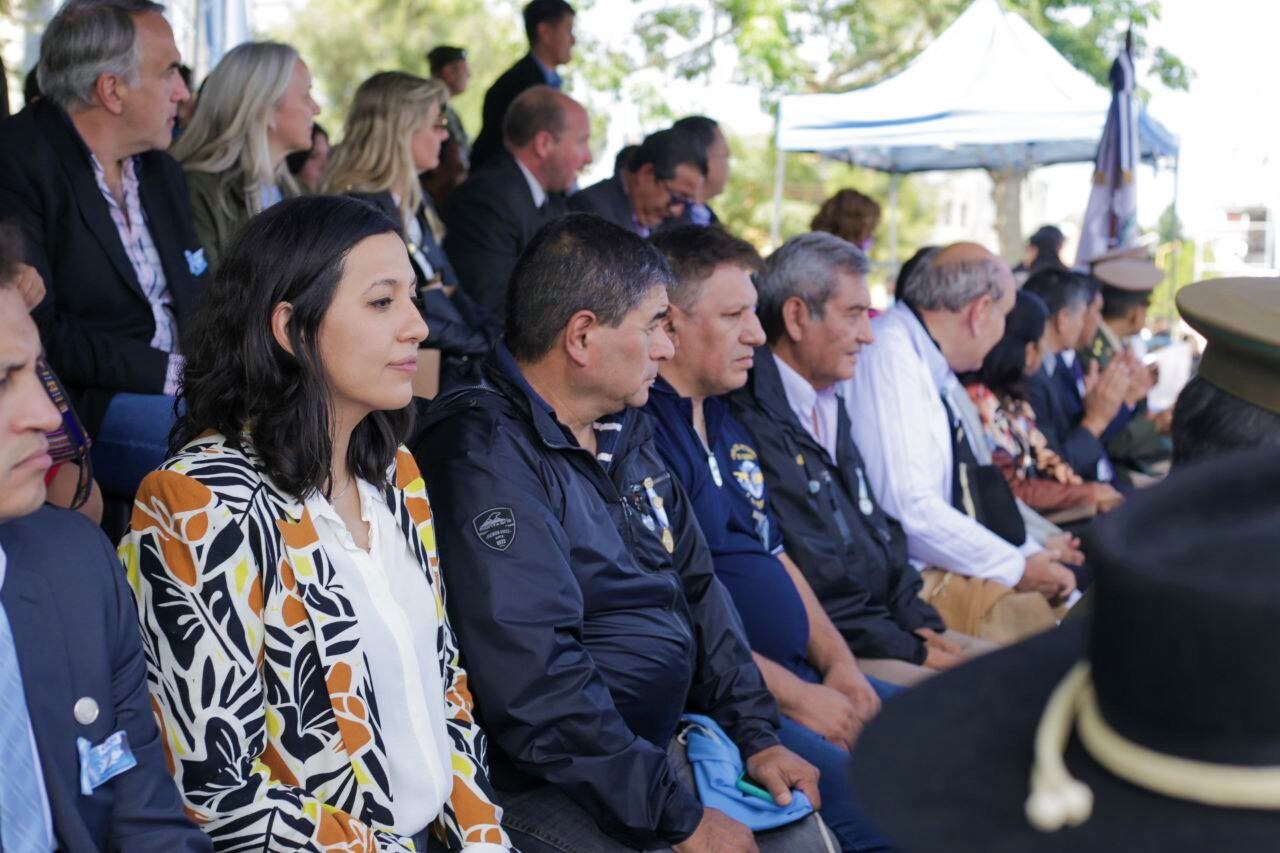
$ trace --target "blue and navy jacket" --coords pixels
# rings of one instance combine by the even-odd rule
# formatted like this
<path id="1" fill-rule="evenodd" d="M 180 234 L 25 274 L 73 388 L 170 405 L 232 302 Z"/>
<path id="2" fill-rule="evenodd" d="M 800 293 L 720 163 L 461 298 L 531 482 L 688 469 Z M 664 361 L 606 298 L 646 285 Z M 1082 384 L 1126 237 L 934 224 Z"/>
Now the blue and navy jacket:
<path id="1" fill-rule="evenodd" d="M 685 710 L 716 719 L 747 757 L 777 743 L 778 711 L 752 658 L 731 599 L 714 575 L 711 557 L 684 493 L 654 446 L 649 418 L 630 408 L 598 426 L 600 458 L 580 446 L 544 400 L 525 382 L 509 353 L 501 345 L 484 366 L 480 383 L 442 395 L 425 410 L 426 423 L 412 450 L 423 470 L 435 514 L 449 609 L 468 671 L 477 714 L 492 743 L 491 780 L 500 788 L 526 787 L 537 780 L 553 784 L 592 814 L 606 833 L 632 846 L 679 843 L 693 833 L 703 815 L 700 801 L 670 768 L 665 750 Z"/>
<path id="2" fill-rule="evenodd" d="M 654 419 L 656 444 L 674 475 L 684 487 L 712 554 L 717 576 L 733 597 L 753 650 L 807 680 L 820 680 L 806 659 L 810 629 L 802 598 L 778 556 L 783 550 L 782 536 L 771 509 L 762 468 L 752 438 L 729 412 L 726 403 L 714 397 L 702 401 L 710 454 L 692 426 L 692 403 L 659 377 L 644 409 Z"/>
<path id="3" fill-rule="evenodd" d="M 747 385 L 727 397 L 730 408 L 755 441 L 788 556 L 798 565 L 831 619 L 856 655 L 871 658 L 893 658 L 921 664 L 927 655 L 923 642 L 914 632 L 923 626 L 940 632 L 946 629 L 938 613 L 918 596 L 923 581 L 907 559 L 905 536 L 898 522 L 887 515 L 875 500 L 863 470 L 863 461 L 851 435 L 846 406 L 839 405 L 837 459 L 833 458 L 809 435 L 791 410 L 770 348 L 758 347 Z"/>

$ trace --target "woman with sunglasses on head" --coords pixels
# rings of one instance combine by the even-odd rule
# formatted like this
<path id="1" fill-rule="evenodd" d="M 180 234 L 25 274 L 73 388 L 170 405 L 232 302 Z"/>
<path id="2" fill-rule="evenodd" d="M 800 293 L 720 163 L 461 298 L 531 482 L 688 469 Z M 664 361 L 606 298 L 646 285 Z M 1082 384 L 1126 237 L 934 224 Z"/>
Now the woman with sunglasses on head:
<path id="1" fill-rule="evenodd" d="M 441 246 L 445 228 L 430 199 L 422 190 L 419 175 L 438 166 L 442 143 L 448 138 L 447 115 L 448 90 L 443 82 L 400 72 L 378 72 L 358 87 L 346 121 L 343 140 L 333 151 L 323 186 L 325 192 L 351 195 L 377 207 L 398 223 L 416 272 L 423 315 L 432 331 L 424 347 L 440 351 L 442 384 L 467 376 L 474 358 L 486 354 L 494 342 L 483 330 L 491 326 L 483 310 L 460 288 L 457 274 Z"/>
<path id="2" fill-rule="evenodd" d="M 138 601 L 153 702 L 187 812 L 213 837 L 216 849 L 453 850 L 492 853 L 510 849 L 488 781 L 484 746 L 446 612 L 432 514 L 425 486 L 412 457 L 400 446 L 411 420 L 411 388 L 419 345 L 429 332 L 411 298 L 418 281 L 394 222 L 368 205 L 346 198 L 311 196 L 283 201 L 252 220 L 232 246 L 213 281 L 186 347 L 185 411 L 175 430 L 171 459 L 143 480 L 120 553 Z"/>

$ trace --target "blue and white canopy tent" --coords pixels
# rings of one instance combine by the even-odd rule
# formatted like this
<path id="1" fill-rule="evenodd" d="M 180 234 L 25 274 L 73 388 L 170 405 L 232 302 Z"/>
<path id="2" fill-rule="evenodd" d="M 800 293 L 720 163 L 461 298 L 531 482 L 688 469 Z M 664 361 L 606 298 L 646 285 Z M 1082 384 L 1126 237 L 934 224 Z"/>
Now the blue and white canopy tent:
<path id="1" fill-rule="evenodd" d="M 877 84 L 845 93 L 789 95 L 780 100 L 777 124 L 778 158 L 774 205 L 774 240 L 778 239 L 784 152 L 805 151 L 898 175 L 920 171 L 978 169 L 1025 171 L 1033 166 L 1094 160 L 1111 100 L 1110 92 L 1064 58 L 1017 13 L 1004 9 L 998 0 L 977 0 L 900 73 Z M 1150 162 L 1178 157 L 1178 139 L 1142 110 L 1137 118 L 1142 158 Z M 896 249 L 896 217 L 890 197 L 890 247 Z"/>

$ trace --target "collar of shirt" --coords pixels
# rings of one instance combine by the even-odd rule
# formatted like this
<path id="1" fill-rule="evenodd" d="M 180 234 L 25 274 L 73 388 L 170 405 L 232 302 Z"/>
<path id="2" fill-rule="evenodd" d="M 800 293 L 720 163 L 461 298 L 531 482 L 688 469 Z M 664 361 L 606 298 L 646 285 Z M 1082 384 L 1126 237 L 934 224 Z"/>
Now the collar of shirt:
<path id="1" fill-rule="evenodd" d="M 542 73 L 542 74 L 547 85 L 556 89 L 560 89 L 563 83 L 562 78 L 555 69 L 546 67 L 532 52 L 529 55 Z"/>
<path id="2" fill-rule="evenodd" d="M 331 524 L 333 533 L 344 548 L 350 551 L 360 550 L 345 523 L 338 514 L 331 501 L 318 492 L 314 492 L 304 500 L 304 504 L 314 520 L 318 521 L 322 519 Z M 357 477 L 355 483 L 359 499 L 361 520 L 368 524 L 370 533 L 368 553 L 372 554 L 377 552 L 380 534 L 371 501 L 378 496 L 376 487 Z"/>
<path id="3" fill-rule="evenodd" d="M 900 301 L 891 310 L 899 315 L 915 349 L 922 357 L 939 392 L 946 395 L 953 387 L 958 385 L 958 380 L 939 347 L 919 317 L 908 305 Z"/>
<path id="4" fill-rule="evenodd" d="M 711 212 L 708 206 L 704 204 L 696 202 L 690 205 L 689 212 L 689 219 L 692 224 L 705 227 L 710 225 L 712 220 Z"/>
<path id="5" fill-rule="evenodd" d="M 3 547 L 0 547 L 0 590 L 4 589 L 3 588 L 7 572 L 7 558 L 5 553 Z"/>
<path id="6" fill-rule="evenodd" d="M 1060 352 L 1059 355 L 1065 365 L 1069 370 L 1074 364 L 1077 356 L 1075 350 L 1069 348 Z"/>
<path id="7" fill-rule="evenodd" d="M 513 157 L 517 165 L 527 181 L 533 200 L 535 207 L 540 209 L 545 203 L 547 199 L 547 192 L 529 169 L 517 157 Z"/>
<path id="8" fill-rule="evenodd" d="M 773 354 L 789 405 L 805 429 L 827 452 L 832 460 L 836 460 L 836 437 L 839 401 L 834 386 L 819 391 L 782 359 Z"/>
<path id="9" fill-rule="evenodd" d="M 1051 377 L 1055 374 L 1058 362 L 1056 355 L 1055 353 L 1053 356 L 1045 358 L 1043 361 L 1043 368 L 1047 376 Z"/>
<path id="10" fill-rule="evenodd" d="M 554 409 L 527 381 L 520 370 L 518 364 L 503 342 L 495 347 L 494 355 L 498 366 L 528 397 L 533 405 L 552 419 L 572 445 L 580 446 L 576 437 L 568 427 L 559 420 Z M 603 417 L 592 424 L 596 434 L 597 451 L 596 458 L 606 469 L 610 467 L 625 417 L 625 410 Z"/>

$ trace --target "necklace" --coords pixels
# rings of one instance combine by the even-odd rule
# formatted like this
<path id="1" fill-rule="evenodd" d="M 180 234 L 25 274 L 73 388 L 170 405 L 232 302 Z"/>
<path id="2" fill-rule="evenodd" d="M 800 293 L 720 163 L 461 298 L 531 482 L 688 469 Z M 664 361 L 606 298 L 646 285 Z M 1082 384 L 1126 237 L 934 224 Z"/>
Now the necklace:
<path id="1" fill-rule="evenodd" d="M 344 489 L 330 499 L 330 504 L 335 504 L 348 492 L 355 481 L 355 477 L 352 476 Z"/>

